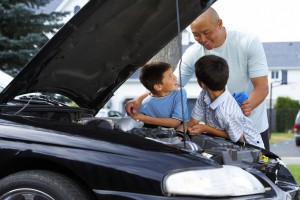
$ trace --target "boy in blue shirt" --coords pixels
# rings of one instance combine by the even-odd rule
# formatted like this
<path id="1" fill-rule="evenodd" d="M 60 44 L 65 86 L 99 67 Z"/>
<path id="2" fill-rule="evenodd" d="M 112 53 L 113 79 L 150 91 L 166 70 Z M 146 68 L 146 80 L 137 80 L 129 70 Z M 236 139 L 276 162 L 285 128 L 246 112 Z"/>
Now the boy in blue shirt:
<path id="1" fill-rule="evenodd" d="M 168 127 L 175 128 L 179 126 L 182 122 L 188 120 L 187 97 L 186 91 L 182 87 L 182 93 L 183 105 L 181 102 L 181 91 L 177 82 L 177 79 L 173 73 L 173 69 L 171 65 L 167 63 L 163 62 L 152 61 L 143 66 L 141 70 L 139 78 L 141 82 L 150 92 L 146 98 L 142 101 L 141 105 L 136 113 L 132 117 L 137 120 L 143 121 L 147 125 L 152 125 Z M 182 116 L 183 116 L 182 107 L 184 107 L 184 120 Z"/>
<path id="2" fill-rule="evenodd" d="M 212 55 L 207 55 L 200 58 L 195 64 L 195 72 L 198 83 L 202 89 L 202 90 L 197 100 L 190 119 L 187 123 L 187 129 L 191 135 L 198 134 L 205 132 L 213 134 L 217 136 L 229 139 L 235 142 L 240 141 L 248 143 L 259 147 L 264 148 L 264 144 L 259 132 L 253 128 L 250 118 L 246 117 L 235 99 L 226 88 L 229 75 L 229 68 L 226 60 L 218 56 Z M 205 122 L 205 124 L 199 124 L 200 121 Z"/>

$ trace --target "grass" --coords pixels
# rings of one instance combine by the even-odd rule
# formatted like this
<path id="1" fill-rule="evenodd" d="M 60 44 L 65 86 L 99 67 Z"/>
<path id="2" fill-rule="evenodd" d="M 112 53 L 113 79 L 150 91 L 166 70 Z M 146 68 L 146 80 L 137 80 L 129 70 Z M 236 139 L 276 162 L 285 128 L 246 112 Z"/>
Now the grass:
<path id="1" fill-rule="evenodd" d="M 287 140 L 291 140 L 289 139 L 294 138 L 294 134 L 290 133 L 271 133 L 270 144 L 272 144 L 286 141 Z M 287 165 L 287 167 L 295 179 L 298 185 L 300 184 L 300 165 Z"/>
<path id="2" fill-rule="evenodd" d="M 300 184 L 300 165 L 287 165 L 287 167 L 295 179 L 298 185 Z"/>
<path id="3" fill-rule="evenodd" d="M 292 138 L 294 138 L 294 134 L 292 133 L 271 133 L 270 140 L 270 145 L 281 142 L 283 142 Z"/>

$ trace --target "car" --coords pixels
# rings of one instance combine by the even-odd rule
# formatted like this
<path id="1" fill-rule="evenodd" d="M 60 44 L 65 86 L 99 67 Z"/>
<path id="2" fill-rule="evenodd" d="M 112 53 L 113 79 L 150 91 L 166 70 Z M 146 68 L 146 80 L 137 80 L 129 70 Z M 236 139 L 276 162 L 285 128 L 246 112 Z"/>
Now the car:
<path id="1" fill-rule="evenodd" d="M 296 116 L 294 126 L 295 138 L 296 146 L 300 146 L 300 110 L 299 110 Z"/>
<path id="2" fill-rule="evenodd" d="M 69 20 L 24 67 L 21 71 L 2 92 L 0 96 L 0 199 L 85 200 L 123 199 L 146 200 L 247 199 L 299 199 L 299 187 L 283 161 L 276 154 L 252 145 L 238 142 L 234 143 L 223 138 L 213 137 L 210 133 L 193 136 L 164 127 L 144 127 L 144 124 L 129 117 L 95 117 L 96 113 L 108 102 L 115 92 L 137 69 L 142 66 L 179 33 L 183 28 L 188 26 L 196 17 L 212 5 L 214 1 L 200 0 L 196 1 L 186 0 L 142 0 L 138 1 L 118 0 L 91 0 Z M 77 106 L 69 106 L 55 98 L 59 94 L 74 102 Z"/>

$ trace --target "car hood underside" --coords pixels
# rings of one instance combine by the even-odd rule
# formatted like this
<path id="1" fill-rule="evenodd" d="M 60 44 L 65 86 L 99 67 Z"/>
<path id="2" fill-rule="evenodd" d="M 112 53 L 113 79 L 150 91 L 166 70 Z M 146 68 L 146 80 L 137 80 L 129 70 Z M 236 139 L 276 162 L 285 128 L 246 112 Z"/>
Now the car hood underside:
<path id="1" fill-rule="evenodd" d="M 172 0 L 153 0 L 149 1 L 127 0 L 101 0 L 103 1 L 90 0 L 75 16 L 58 31 L 54 36 L 34 57 L 3 92 L 3 94 L 0 98 L 0 103 L 5 103 L 13 99 L 15 96 L 32 92 L 53 92 L 64 95 L 77 103 L 80 107 L 98 110 L 109 100 L 115 90 L 127 79 L 134 73 L 136 69 L 144 64 L 177 35 L 179 25 L 181 30 L 185 28 L 200 14 L 213 3 L 204 1 L 179 0 L 178 3 L 180 23 L 177 22 L 177 16 L 176 1 Z"/>

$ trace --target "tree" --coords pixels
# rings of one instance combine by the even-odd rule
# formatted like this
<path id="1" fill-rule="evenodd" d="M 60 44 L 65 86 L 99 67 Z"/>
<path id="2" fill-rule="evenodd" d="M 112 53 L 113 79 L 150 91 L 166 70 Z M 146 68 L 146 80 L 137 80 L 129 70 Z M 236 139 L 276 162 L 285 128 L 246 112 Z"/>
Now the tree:
<path id="1" fill-rule="evenodd" d="M 1 0 L 0 3 L 0 69 L 8 73 L 13 76 L 17 74 L 21 69 L 37 52 L 48 40 L 46 33 L 55 33 L 63 24 L 59 22 L 69 13 L 65 12 L 61 13 L 57 12 L 52 12 L 48 14 L 42 12 L 38 13 L 38 9 L 48 4 L 51 0 Z"/>
<path id="2" fill-rule="evenodd" d="M 151 60 L 163 61 L 169 63 L 175 68 L 176 68 L 177 64 L 180 59 L 180 50 L 178 44 L 179 37 L 176 37 L 171 41 L 162 49 L 154 56 Z"/>

